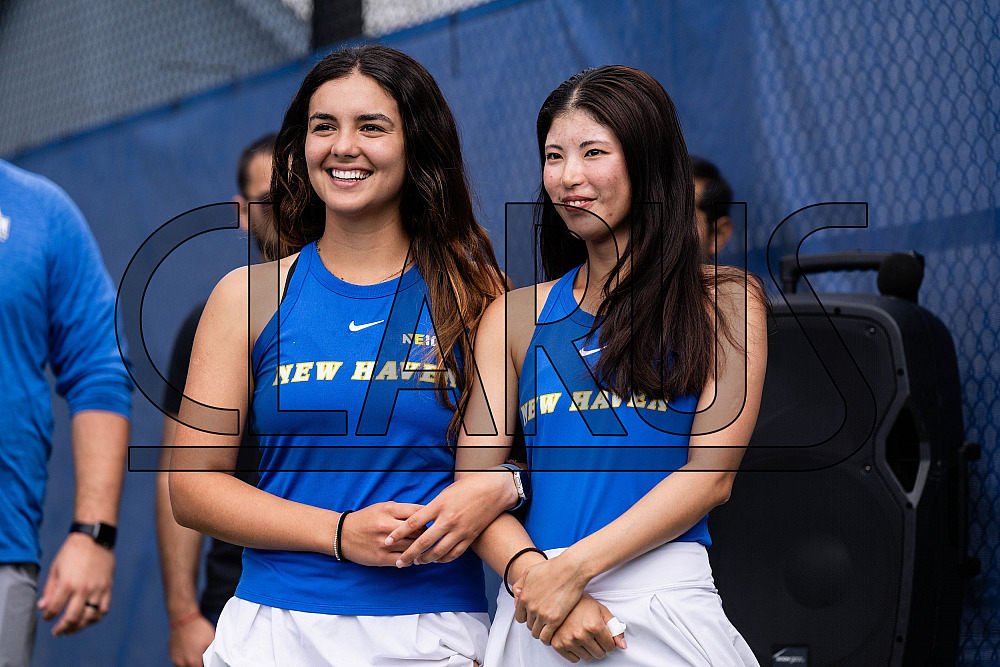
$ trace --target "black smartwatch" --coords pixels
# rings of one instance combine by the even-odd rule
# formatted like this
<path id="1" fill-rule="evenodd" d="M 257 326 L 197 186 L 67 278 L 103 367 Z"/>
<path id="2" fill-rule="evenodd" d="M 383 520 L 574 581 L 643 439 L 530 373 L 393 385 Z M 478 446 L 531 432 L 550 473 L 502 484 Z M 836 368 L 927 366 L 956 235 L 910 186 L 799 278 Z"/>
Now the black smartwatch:
<path id="1" fill-rule="evenodd" d="M 521 509 L 527 503 L 531 496 L 530 477 L 526 470 L 512 463 L 499 464 L 498 468 L 509 470 L 512 473 L 519 500 L 515 506 L 506 511 L 511 512 Z"/>
<path id="2" fill-rule="evenodd" d="M 79 532 L 84 533 L 92 537 L 95 542 L 99 545 L 110 550 L 113 549 L 116 539 L 117 529 L 114 525 L 100 522 L 90 523 L 73 522 L 70 527 L 69 532 Z"/>

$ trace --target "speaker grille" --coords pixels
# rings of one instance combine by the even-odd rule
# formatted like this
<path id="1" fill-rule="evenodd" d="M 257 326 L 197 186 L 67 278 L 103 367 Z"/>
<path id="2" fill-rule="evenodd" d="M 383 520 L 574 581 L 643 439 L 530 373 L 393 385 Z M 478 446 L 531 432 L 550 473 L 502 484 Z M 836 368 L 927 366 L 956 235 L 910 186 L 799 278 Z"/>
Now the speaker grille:
<path id="1" fill-rule="evenodd" d="M 773 652 L 787 646 L 808 646 L 811 665 L 888 665 L 893 654 L 903 563 L 903 507 L 891 485 L 882 477 L 874 459 L 876 434 L 897 391 L 894 355 L 886 329 L 876 321 L 861 317 L 800 316 L 798 321 L 787 312 L 776 316 L 777 330 L 770 336 L 768 372 L 758 423 L 729 503 L 711 513 L 710 526 L 715 543 L 711 555 L 726 612 L 765 666 L 770 663 Z"/>
<path id="2" fill-rule="evenodd" d="M 852 464 L 814 472 L 751 473 L 739 475 L 729 504 L 717 509 L 710 517 L 710 529 L 717 541 L 710 552 L 725 610 L 764 665 L 772 652 L 784 646 L 808 646 L 813 665 L 887 665 L 892 647 L 902 565 L 902 513 L 873 469 L 865 473 L 862 465 Z"/>
<path id="3" fill-rule="evenodd" d="M 760 413 L 743 469 L 803 470 L 805 461 L 816 468 L 837 464 L 872 442 L 879 422 L 883 419 L 896 393 L 895 364 L 887 331 L 879 324 L 866 318 L 836 318 L 836 327 L 823 315 L 799 315 L 798 322 L 790 315 L 776 316 L 777 328 L 769 337 L 768 366 Z"/>

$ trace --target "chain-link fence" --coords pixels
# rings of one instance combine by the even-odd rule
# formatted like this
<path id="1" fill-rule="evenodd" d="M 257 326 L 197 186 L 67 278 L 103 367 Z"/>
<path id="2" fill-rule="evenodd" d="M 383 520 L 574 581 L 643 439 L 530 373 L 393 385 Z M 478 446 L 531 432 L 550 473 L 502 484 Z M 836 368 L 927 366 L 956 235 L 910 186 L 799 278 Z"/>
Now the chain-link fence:
<path id="1" fill-rule="evenodd" d="M 89 0 L 85 2 L 65 2 L 61 0 L 9 0 L 0 11 L 0 155 L 9 154 L 199 92 L 305 55 L 310 47 L 310 26 L 279 0 L 235 0 L 228 2 L 129 0 Z"/>
<path id="2" fill-rule="evenodd" d="M 390 0 L 296 0 L 231 0 L 224 2 L 132 0 L 92 0 L 70 3 L 59 0 L 6 0 L 0 4 L 0 126 L 0 155 L 10 154 L 209 89 L 305 56 L 311 47 L 329 43 L 322 34 L 343 40 L 361 35 L 376 37 L 482 4 L 488 0 L 421 0 L 417 2 Z"/>
<path id="3" fill-rule="evenodd" d="M 967 438 L 983 445 L 983 458 L 971 467 L 970 550 L 982 562 L 982 573 L 966 585 L 961 641 L 961 662 L 971 665 L 1000 665 L 1000 448 L 996 439 L 1000 422 L 1000 244 L 997 237 L 1000 151 L 1000 6 L 997 2 L 765 3 L 753 14 L 757 56 L 753 65 L 762 125 L 753 156 L 764 177 L 752 185 L 751 201 L 757 204 L 763 222 L 776 221 L 801 206 L 820 201 L 868 201 L 870 229 L 860 232 L 838 230 L 804 243 L 803 252 L 841 249 L 916 250 L 926 256 L 926 272 L 919 302 L 938 316 L 952 331 L 959 361 Z M 819 291 L 875 291 L 872 274 L 841 274 L 810 278 Z M 751 245 L 765 246 L 773 225 L 761 224 L 751 229 Z M 775 241 L 792 249 L 798 240 L 793 230 Z"/>

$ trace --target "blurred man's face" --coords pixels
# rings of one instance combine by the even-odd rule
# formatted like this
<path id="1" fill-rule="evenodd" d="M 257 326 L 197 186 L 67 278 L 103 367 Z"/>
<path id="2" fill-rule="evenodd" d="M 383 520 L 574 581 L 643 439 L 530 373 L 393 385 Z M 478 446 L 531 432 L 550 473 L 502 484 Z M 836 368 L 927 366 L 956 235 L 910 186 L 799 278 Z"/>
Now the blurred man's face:
<path id="1" fill-rule="evenodd" d="M 247 170 L 248 178 L 246 190 L 243 196 L 237 198 L 240 204 L 240 228 L 245 232 L 248 228 L 248 202 L 259 202 L 267 198 L 269 193 L 272 171 L 271 165 L 272 159 L 270 155 L 261 153 L 256 155 L 252 158 Z"/>
<path id="2" fill-rule="evenodd" d="M 710 227 L 708 214 L 697 205 L 702 199 L 706 185 L 704 179 L 695 178 L 694 182 L 695 198 L 695 213 L 699 236 L 703 251 L 707 257 L 713 257 L 724 248 L 732 233 L 732 222 L 730 216 L 724 216 L 716 220 L 714 227 Z"/>

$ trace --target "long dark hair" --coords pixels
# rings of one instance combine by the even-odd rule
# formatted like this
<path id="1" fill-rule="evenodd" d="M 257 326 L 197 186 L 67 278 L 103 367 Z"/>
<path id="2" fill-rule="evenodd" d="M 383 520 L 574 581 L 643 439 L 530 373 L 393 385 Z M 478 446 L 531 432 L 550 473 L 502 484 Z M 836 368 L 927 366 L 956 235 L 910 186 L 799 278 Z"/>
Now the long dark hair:
<path id="1" fill-rule="evenodd" d="M 316 90 L 325 83 L 357 72 L 376 81 L 393 97 L 399 109 L 403 125 L 407 173 L 402 192 L 400 207 L 402 223 L 411 241 L 410 255 L 427 283 L 432 317 L 444 367 L 454 375 L 460 390 L 457 407 L 450 399 L 446 372 L 435 373 L 441 403 L 458 408 L 449 428 L 449 436 L 456 437 L 469 395 L 469 382 L 465 382 L 456 358 L 456 346 L 464 360 L 474 359 L 468 330 L 474 332 L 487 305 L 505 289 L 487 232 L 476 221 L 461 153 L 457 126 L 448 104 L 430 73 L 412 58 L 394 49 L 372 43 L 336 51 L 323 58 L 307 75 L 287 110 L 276 141 L 271 195 L 276 227 L 287 255 L 322 237 L 325 226 L 325 205 L 313 189 L 308 176 L 304 153 L 309 103 Z"/>
<path id="2" fill-rule="evenodd" d="M 704 273 L 694 208 L 694 193 L 690 161 L 674 104 L 662 86 L 646 72 L 625 66 L 607 66 L 583 71 L 564 82 L 549 95 L 540 109 L 536 126 L 540 160 L 544 168 L 546 138 L 555 117 L 572 110 L 583 110 L 614 133 L 622 147 L 632 191 L 628 240 L 603 285 L 600 304 L 592 331 L 600 327 L 599 342 L 603 350 L 594 370 L 601 386 L 623 397 L 632 393 L 660 399 L 699 393 L 713 368 L 715 357 L 711 278 Z M 588 261 L 585 242 L 570 233 L 543 186 L 539 192 L 536 210 L 540 227 L 540 251 L 543 268 L 551 280 Z M 721 280 L 740 280 L 735 271 L 719 271 Z M 720 332 L 726 330 L 719 311 Z"/>

